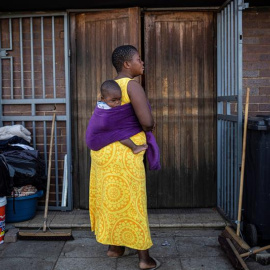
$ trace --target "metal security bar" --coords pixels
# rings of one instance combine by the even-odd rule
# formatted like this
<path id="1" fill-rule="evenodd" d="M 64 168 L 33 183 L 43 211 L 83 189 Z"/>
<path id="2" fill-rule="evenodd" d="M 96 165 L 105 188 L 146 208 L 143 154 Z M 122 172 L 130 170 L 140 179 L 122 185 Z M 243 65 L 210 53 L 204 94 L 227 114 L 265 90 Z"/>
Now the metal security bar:
<path id="1" fill-rule="evenodd" d="M 73 205 L 72 198 L 71 157 L 71 121 L 70 114 L 69 73 L 68 22 L 67 14 L 63 12 L 56 13 L 9 15 L 0 15 L 0 126 L 21 124 L 31 132 L 32 146 L 39 151 L 44 160 L 47 173 L 51 123 L 53 112 L 56 111 L 56 116 L 52 166 L 49 210 L 71 210 Z"/>
<path id="2" fill-rule="evenodd" d="M 238 197 L 239 189 L 241 162 L 242 140 L 242 10 L 247 7 L 243 0 L 237 0 L 233 1 L 227 1 L 225 5 L 217 16 L 217 134 L 217 176 L 218 180 L 217 187 L 217 205 L 225 217 L 229 220 L 233 222 L 237 219 Z"/>

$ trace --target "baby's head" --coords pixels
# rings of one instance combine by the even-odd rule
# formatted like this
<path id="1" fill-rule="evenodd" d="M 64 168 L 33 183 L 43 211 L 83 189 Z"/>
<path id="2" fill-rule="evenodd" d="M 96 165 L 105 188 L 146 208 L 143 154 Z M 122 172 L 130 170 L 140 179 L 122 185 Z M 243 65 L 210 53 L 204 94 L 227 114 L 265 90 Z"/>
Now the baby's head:
<path id="1" fill-rule="evenodd" d="M 101 100 L 107 104 L 108 106 L 113 107 L 120 106 L 121 104 L 122 93 L 121 90 L 120 86 L 113 80 L 108 80 L 104 82 L 103 82 L 101 86 Z"/>
<path id="2" fill-rule="evenodd" d="M 117 72 L 121 72 L 122 69 L 125 61 L 131 61 L 134 55 L 138 53 L 138 51 L 134 46 L 130 45 L 123 45 L 118 47 L 113 51 L 112 56 L 112 63 L 115 68 Z"/>

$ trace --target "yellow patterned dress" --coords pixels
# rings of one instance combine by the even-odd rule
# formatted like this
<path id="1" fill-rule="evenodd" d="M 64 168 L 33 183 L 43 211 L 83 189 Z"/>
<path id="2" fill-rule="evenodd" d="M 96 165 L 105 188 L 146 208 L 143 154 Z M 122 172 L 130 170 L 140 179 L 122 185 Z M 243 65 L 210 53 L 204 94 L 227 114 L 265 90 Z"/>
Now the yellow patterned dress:
<path id="1" fill-rule="evenodd" d="M 147 210 L 146 183 L 145 170 L 143 160 L 144 151 L 134 155 L 130 148 L 123 145 L 119 142 L 115 142 L 105 147 L 98 151 L 91 150 L 90 190 L 89 203 L 90 212 L 91 230 L 95 232 L 96 240 L 103 244 L 121 246 L 125 246 L 139 250 L 146 250 L 152 246 L 152 242 L 149 227 Z M 122 105 L 131 102 L 127 93 L 127 85 L 130 80 L 129 78 L 123 78 L 115 81 L 120 85 L 122 92 Z M 130 138 L 137 144 L 145 144 L 147 140 L 143 131 Z"/>

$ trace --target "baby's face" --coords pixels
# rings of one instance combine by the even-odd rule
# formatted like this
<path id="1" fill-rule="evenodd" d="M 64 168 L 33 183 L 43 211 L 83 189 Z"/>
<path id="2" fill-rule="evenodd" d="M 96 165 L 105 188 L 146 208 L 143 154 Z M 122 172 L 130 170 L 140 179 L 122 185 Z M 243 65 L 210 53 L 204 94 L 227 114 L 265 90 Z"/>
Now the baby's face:
<path id="1" fill-rule="evenodd" d="M 121 104 L 121 100 L 122 94 L 121 96 L 121 91 L 111 91 L 113 92 L 109 93 L 104 97 L 102 99 L 107 105 L 113 108 L 114 107 L 120 106 Z"/>

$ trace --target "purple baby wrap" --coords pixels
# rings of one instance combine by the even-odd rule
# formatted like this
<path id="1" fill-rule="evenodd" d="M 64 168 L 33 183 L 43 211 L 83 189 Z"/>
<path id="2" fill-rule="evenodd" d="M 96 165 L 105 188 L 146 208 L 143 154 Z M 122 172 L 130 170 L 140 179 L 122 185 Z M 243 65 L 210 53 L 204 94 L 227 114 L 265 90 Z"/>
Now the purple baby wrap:
<path id="1" fill-rule="evenodd" d="M 112 108 L 108 110 L 101 109 L 96 107 L 92 116 L 89 121 L 89 123 L 86 132 L 86 143 L 89 149 L 97 151 L 106 146 L 114 142 L 130 138 L 132 136 L 142 131 L 142 128 L 136 116 L 132 106 L 130 103 L 124 105 Z M 154 136 L 150 130 L 149 132 L 145 132 L 148 146 L 148 148 L 146 151 L 146 155 L 150 170 L 158 170 L 161 168 L 160 161 L 160 156 L 159 149 Z"/>

